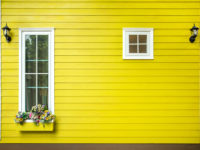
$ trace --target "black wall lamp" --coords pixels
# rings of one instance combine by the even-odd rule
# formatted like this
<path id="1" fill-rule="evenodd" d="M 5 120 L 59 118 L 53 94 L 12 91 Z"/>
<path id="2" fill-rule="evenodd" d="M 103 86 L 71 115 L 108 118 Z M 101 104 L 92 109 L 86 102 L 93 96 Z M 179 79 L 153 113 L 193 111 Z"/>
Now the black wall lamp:
<path id="1" fill-rule="evenodd" d="M 195 40 L 195 39 L 197 36 L 199 28 L 195 26 L 195 23 L 194 25 L 190 30 L 192 35 L 191 36 L 189 39 L 192 44 Z"/>
<path id="2" fill-rule="evenodd" d="M 7 24 L 6 22 L 6 26 L 2 28 L 3 32 L 3 34 L 5 37 L 7 42 L 9 43 L 11 40 L 10 30 L 11 30 L 7 25 Z"/>

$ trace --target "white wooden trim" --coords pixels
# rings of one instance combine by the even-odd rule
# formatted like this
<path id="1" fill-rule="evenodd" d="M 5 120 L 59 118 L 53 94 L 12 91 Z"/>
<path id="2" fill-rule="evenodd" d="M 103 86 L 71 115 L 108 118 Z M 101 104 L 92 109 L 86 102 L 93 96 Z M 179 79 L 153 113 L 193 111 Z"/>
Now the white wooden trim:
<path id="1" fill-rule="evenodd" d="M 153 46 L 153 28 L 123 28 L 123 59 L 154 59 Z M 129 45 L 129 41 L 127 34 L 132 34 L 130 33 L 138 35 L 139 34 L 146 34 L 148 38 L 147 39 L 147 51 L 148 53 L 144 54 L 140 53 L 142 54 L 130 54 L 128 51 L 127 45 L 128 47 Z"/>
<path id="2" fill-rule="evenodd" d="M 50 49 L 51 53 L 49 54 L 50 56 L 50 60 L 49 62 L 51 67 L 50 70 L 50 81 L 51 81 L 49 85 L 50 85 L 51 89 L 49 90 L 50 92 L 48 93 L 51 93 L 51 97 L 49 98 L 52 98 L 50 102 L 51 107 L 51 111 L 54 115 L 54 110 L 55 112 L 54 107 L 55 103 L 54 100 L 55 102 L 54 91 L 54 82 L 55 84 L 54 75 L 54 28 L 50 29 L 53 30 L 49 33 L 51 34 L 50 38 L 51 36 L 51 43 L 50 41 L 51 47 L 50 45 L 51 51 Z"/>
<path id="3" fill-rule="evenodd" d="M 24 67 L 25 69 L 25 58 L 25 50 L 23 46 L 23 41 L 25 34 L 25 33 L 36 34 L 36 35 L 39 34 L 49 35 L 48 41 L 49 39 L 48 60 L 48 75 L 49 73 L 48 80 L 48 84 L 49 88 L 48 95 L 48 104 L 49 108 L 48 108 L 53 114 L 54 112 L 54 28 L 20 28 L 19 31 L 19 111 L 25 111 L 25 91 L 23 86 L 25 82 L 25 80 L 23 76 L 21 75 L 25 73 Z"/>
<path id="4" fill-rule="evenodd" d="M 153 28 L 123 28 L 123 31 L 127 31 L 127 32 L 131 31 L 136 32 L 146 32 L 153 31 L 155 29 Z"/>

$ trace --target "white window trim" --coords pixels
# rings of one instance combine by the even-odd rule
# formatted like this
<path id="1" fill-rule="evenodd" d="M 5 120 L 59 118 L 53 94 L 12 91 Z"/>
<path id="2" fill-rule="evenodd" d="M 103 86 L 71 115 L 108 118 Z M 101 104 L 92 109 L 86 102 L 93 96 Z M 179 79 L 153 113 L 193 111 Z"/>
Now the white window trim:
<path id="1" fill-rule="evenodd" d="M 154 43 L 153 38 L 153 33 L 154 29 L 152 28 L 123 28 L 123 59 L 154 59 L 153 44 Z M 147 45 L 149 50 L 148 51 L 149 55 L 145 54 L 127 54 L 127 40 L 128 40 L 126 36 L 127 33 L 130 33 L 133 32 L 137 34 L 138 32 L 138 34 L 142 34 L 142 32 L 149 35 L 149 38 L 147 38 L 147 43 L 148 41 Z"/>
<path id="2" fill-rule="evenodd" d="M 54 28 L 20 28 L 19 31 L 19 111 L 24 112 L 25 110 L 25 95 L 24 88 L 26 87 L 22 87 L 24 84 L 24 77 L 22 77 L 22 74 L 24 74 L 24 62 L 25 56 L 23 44 L 23 36 L 24 32 L 45 33 L 49 33 L 50 36 L 49 41 L 50 46 L 48 56 L 49 54 L 49 66 L 48 64 L 49 73 L 48 80 L 49 90 L 48 95 L 49 93 L 48 104 L 49 108 L 48 108 L 54 115 Z M 21 56 L 23 56 L 24 54 L 24 57 Z"/>

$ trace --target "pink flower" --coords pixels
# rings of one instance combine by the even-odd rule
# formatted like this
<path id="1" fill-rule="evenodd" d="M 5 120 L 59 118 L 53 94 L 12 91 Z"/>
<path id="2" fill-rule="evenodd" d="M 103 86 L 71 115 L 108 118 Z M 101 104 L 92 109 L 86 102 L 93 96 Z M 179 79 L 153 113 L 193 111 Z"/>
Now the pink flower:
<path id="1" fill-rule="evenodd" d="M 31 112 L 29 115 L 29 118 L 31 118 L 32 114 Z"/>

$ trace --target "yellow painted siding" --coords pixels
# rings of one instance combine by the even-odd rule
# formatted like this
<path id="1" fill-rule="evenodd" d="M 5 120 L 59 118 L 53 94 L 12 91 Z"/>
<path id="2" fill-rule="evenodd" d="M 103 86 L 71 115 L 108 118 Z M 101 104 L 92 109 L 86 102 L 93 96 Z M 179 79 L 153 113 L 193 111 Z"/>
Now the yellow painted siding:
<path id="1" fill-rule="evenodd" d="M 195 22 L 199 28 L 200 22 L 200 0 L 125 0 L 100 0 L 102 1 L 91 0 L 2 0 L 2 27 L 7 22 L 12 29 L 12 42 L 7 44 L 1 32 L 2 41 L 2 117 L 2 143 L 20 142 L 25 143 L 37 142 L 52 143 L 200 143 L 199 81 L 199 73 L 200 51 L 199 36 L 194 44 L 189 43 L 190 29 Z M 18 77 L 19 69 L 18 65 L 19 59 L 18 28 L 23 28 L 26 27 L 38 28 L 45 27 L 55 27 L 55 112 L 57 116 L 56 130 L 52 133 L 40 133 L 36 132 L 22 133 L 16 131 L 14 120 L 15 115 L 18 110 Z M 143 28 L 147 27 L 154 28 L 154 60 L 122 60 L 122 27 L 136 27 Z"/>

